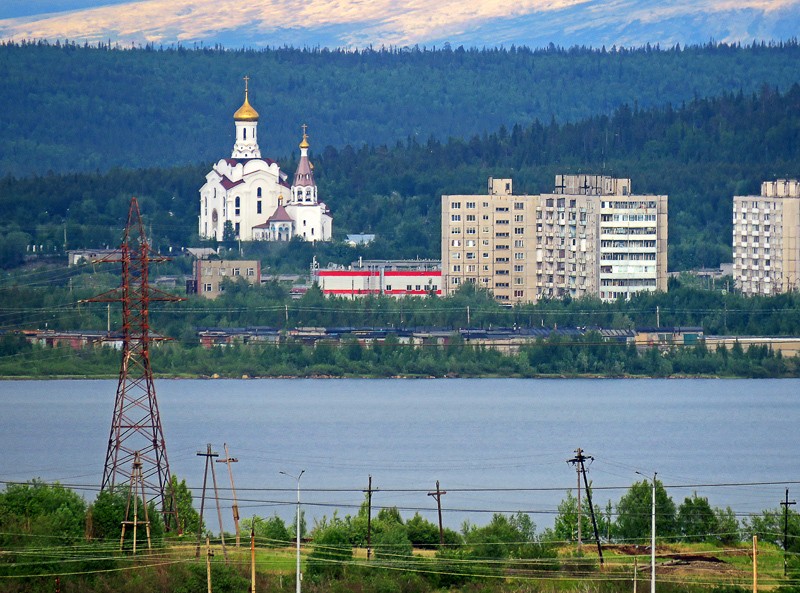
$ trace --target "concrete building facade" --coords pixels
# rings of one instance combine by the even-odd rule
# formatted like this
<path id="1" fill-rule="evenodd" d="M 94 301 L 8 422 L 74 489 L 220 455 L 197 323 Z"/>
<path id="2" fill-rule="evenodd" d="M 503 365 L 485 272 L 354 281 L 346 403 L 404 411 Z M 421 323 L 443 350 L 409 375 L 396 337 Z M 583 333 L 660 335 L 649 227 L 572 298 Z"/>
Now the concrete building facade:
<path id="1" fill-rule="evenodd" d="M 242 277 L 250 284 L 256 285 L 260 283 L 261 273 L 260 261 L 256 260 L 197 260 L 195 270 L 195 282 L 197 293 L 205 298 L 214 299 L 225 291 L 224 281 L 228 279 L 235 281 Z"/>
<path id="2" fill-rule="evenodd" d="M 761 194 L 757 196 L 733 196 L 733 275 L 736 287 L 747 296 L 776 294 L 800 289 L 800 181 L 793 179 L 781 179 L 774 181 L 766 181 L 761 184 Z"/>
<path id="3" fill-rule="evenodd" d="M 445 293 L 451 293 L 466 281 L 491 290 L 498 301 L 511 304 L 549 298 L 596 296 L 607 301 L 629 297 L 639 291 L 667 290 L 667 195 L 632 195 L 630 180 L 588 175 L 557 175 L 553 193 L 537 195 L 514 195 L 512 179 L 489 179 L 487 195 L 442 196 L 442 268 Z"/>

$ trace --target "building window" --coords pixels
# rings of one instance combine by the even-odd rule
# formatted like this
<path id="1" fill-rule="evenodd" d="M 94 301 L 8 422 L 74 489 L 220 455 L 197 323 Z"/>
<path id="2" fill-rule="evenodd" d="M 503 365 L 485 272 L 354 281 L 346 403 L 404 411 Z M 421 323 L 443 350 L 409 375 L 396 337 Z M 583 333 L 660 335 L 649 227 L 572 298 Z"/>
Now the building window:
<path id="1" fill-rule="evenodd" d="M 237 222 L 235 224 L 235 232 L 237 236 L 239 235 L 240 231 L 240 224 L 241 223 Z"/>
<path id="2" fill-rule="evenodd" d="M 251 277 L 253 277 L 255 274 L 255 269 L 251 267 L 246 269 L 246 276 Z"/>
<path id="3" fill-rule="evenodd" d="M 392 289 L 392 285 L 388 284 L 387 283 L 385 290 L 387 291 L 391 291 Z"/>
<path id="4" fill-rule="evenodd" d="M 519 202 L 515 202 L 514 205 L 514 209 L 517 210 L 523 210 L 524 208 L 524 203 Z"/>
<path id="5" fill-rule="evenodd" d="M 524 291 L 522 290 L 514 290 L 514 297 L 519 298 L 523 297 L 524 295 Z"/>
<path id="6" fill-rule="evenodd" d="M 517 222 L 523 222 L 524 220 L 524 216 L 520 214 L 516 214 L 515 216 L 514 214 L 514 221 Z"/>
<path id="7" fill-rule="evenodd" d="M 451 221 L 454 222 L 459 222 L 461 221 L 461 217 L 460 214 L 455 214 L 451 215 Z"/>
<path id="8" fill-rule="evenodd" d="M 203 291 L 206 292 L 211 292 L 212 290 L 212 284 L 210 283 L 204 283 L 203 286 Z"/>
<path id="9" fill-rule="evenodd" d="M 461 243 L 461 240 L 457 239 L 455 239 L 451 241 L 451 245 L 454 247 L 460 247 Z"/>
<path id="10" fill-rule="evenodd" d="M 460 209 L 461 207 L 461 203 L 459 202 L 452 202 L 451 204 L 451 208 L 454 209 Z"/>
<path id="11" fill-rule="evenodd" d="M 525 258 L 525 254 L 521 252 L 518 252 L 514 254 L 514 259 L 517 260 L 524 260 Z"/>
<path id="12" fill-rule="evenodd" d="M 514 247 L 517 248 L 524 248 L 524 241 L 522 240 L 515 240 L 514 243 Z"/>
<path id="13" fill-rule="evenodd" d="M 240 216 L 240 197 L 237 196 L 235 199 L 235 216 Z"/>
<path id="14" fill-rule="evenodd" d="M 233 276 L 240 276 L 240 269 L 238 268 L 233 268 L 232 273 Z"/>
<path id="15" fill-rule="evenodd" d="M 514 272 L 524 272 L 524 266 L 520 264 L 516 264 L 515 266 L 514 264 Z"/>
<path id="16" fill-rule="evenodd" d="M 473 214 L 470 214 L 466 215 L 466 221 L 469 222 L 473 222 L 476 220 L 476 216 Z"/>
<path id="17" fill-rule="evenodd" d="M 259 199 L 259 201 L 257 201 L 257 214 L 261 214 L 262 212 L 262 203 Z"/>
<path id="18" fill-rule="evenodd" d="M 466 204 L 466 208 L 469 209 L 475 209 L 476 207 L 476 203 L 474 202 L 467 202 Z"/>

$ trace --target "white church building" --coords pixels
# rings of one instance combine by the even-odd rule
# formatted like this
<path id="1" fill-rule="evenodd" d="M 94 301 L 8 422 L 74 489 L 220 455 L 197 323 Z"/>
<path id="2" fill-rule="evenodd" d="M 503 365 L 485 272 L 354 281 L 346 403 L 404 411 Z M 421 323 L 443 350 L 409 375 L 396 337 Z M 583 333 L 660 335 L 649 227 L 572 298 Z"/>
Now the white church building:
<path id="1" fill-rule="evenodd" d="M 329 241 L 332 236 L 332 216 L 326 205 L 319 201 L 312 165 L 308 157 L 309 144 L 305 126 L 303 126 L 303 138 L 300 144 L 300 160 L 291 186 L 287 174 L 282 171 L 278 163 L 268 158 L 262 158 L 258 143 L 258 112 L 249 104 L 247 78 L 245 76 L 245 96 L 243 104 L 234 114 L 236 138 L 231 157 L 220 159 L 206 176 L 206 182 L 200 189 L 199 238 L 222 240 L 226 221 L 230 221 L 236 237 L 243 241 L 289 241 L 294 235 L 309 241 Z"/>

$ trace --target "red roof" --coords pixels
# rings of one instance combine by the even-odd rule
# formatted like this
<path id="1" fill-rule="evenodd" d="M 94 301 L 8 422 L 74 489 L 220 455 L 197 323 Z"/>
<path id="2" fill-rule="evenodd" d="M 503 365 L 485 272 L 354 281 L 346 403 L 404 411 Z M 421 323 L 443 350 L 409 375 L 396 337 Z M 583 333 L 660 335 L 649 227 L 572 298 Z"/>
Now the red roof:
<path id="1" fill-rule="evenodd" d="M 294 179 L 294 186 L 301 186 L 306 187 L 311 186 L 315 186 L 313 171 L 309 160 L 306 154 L 303 154 L 300 159 Z"/>
<path id="2" fill-rule="evenodd" d="M 294 221 L 285 209 L 282 204 L 279 204 L 274 213 L 268 220 L 267 223 L 274 222 L 294 222 Z"/>
<path id="3" fill-rule="evenodd" d="M 229 158 L 224 159 L 229 165 L 234 166 L 240 163 L 244 164 L 245 163 L 251 160 L 261 160 L 265 161 L 269 165 L 278 163 L 272 159 L 265 157 L 260 159 L 248 158 L 239 159 Z"/>
<path id="4" fill-rule="evenodd" d="M 235 181 L 235 182 L 231 180 L 225 176 L 222 176 L 221 182 L 220 182 L 224 189 L 228 190 L 244 182 L 243 180 Z"/>

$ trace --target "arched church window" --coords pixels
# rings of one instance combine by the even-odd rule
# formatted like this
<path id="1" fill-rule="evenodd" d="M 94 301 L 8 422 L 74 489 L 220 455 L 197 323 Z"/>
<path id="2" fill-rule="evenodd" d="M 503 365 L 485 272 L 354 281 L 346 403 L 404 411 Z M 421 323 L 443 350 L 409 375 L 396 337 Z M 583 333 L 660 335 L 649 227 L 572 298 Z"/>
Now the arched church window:
<path id="1" fill-rule="evenodd" d="M 257 189 L 257 197 L 260 198 L 262 197 L 262 189 L 263 188 L 259 187 Z"/>
<path id="2" fill-rule="evenodd" d="M 245 128 L 243 128 L 243 139 L 247 140 L 247 129 Z"/>
<path id="3" fill-rule="evenodd" d="M 236 216 L 240 216 L 240 197 L 237 196 L 235 199 L 235 214 Z"/>

